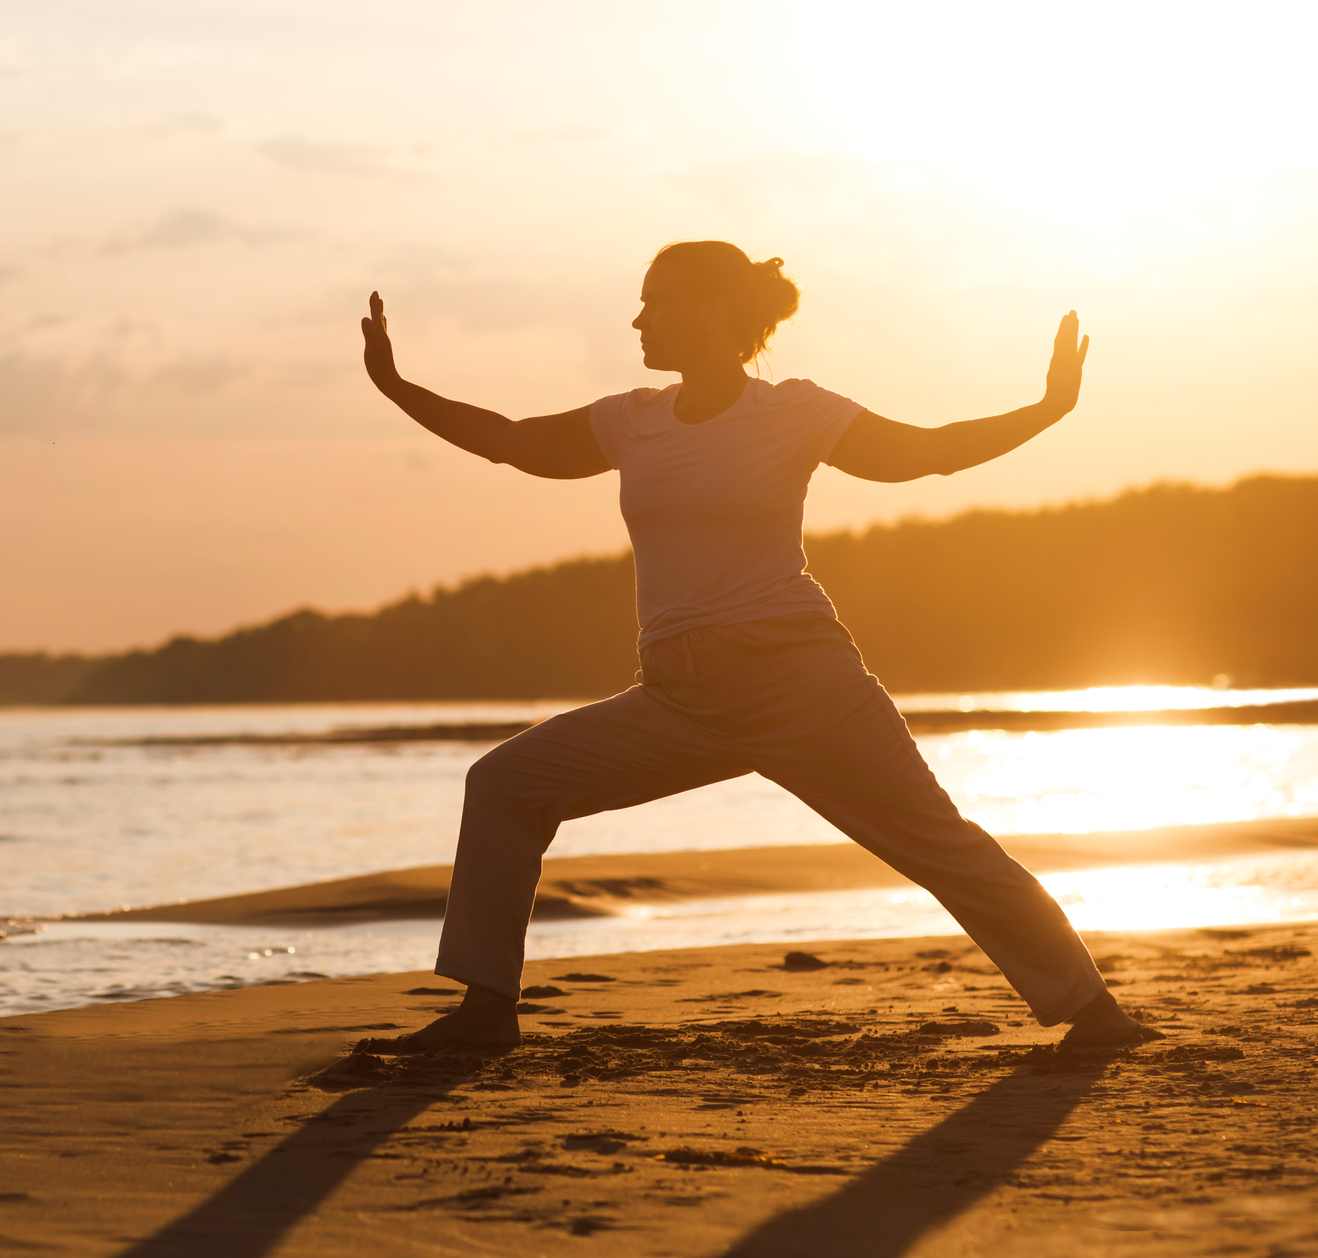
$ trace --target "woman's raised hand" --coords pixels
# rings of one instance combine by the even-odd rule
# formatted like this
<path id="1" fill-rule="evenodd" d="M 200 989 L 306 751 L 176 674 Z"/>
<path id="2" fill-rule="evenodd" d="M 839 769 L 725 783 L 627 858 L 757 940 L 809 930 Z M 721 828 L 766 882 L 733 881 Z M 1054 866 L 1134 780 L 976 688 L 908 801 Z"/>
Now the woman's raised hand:
<path id="1" fill-rule="evenodd" d="M 398 381 L 399 377 L 394 361 L 392 346 L 388 334 L 383 302 L 377 292 L 372 292 L 369 299 L 370 315 L 360 321 L 365 342 L 364 359 L 366 369 L 371 379 L 382 392 L 388 392 L 390 386 Z"/>
<path id="2" fill-rule="evenodd" d="M 1077 313 L 1073 310 L 1062 318 L 1054 343 L 1053 353 L 1047 375 L 1045 404 L 1056 411 L 1058 417 L 1071 411 L 1077 403 L 1083 368 L 1089 345 L 1088 334 L 1078 344 L 1079 324 Z"/>

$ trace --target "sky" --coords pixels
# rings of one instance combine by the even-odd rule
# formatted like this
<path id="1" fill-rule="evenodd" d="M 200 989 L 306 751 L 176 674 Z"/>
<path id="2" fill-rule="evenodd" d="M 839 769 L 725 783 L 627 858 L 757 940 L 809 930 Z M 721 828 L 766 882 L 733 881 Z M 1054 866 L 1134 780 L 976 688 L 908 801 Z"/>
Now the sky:
<path id="1" fill-rule="evenodd" d="M 0 650 L 105 651 L 224 631 L 302 606 L 362 610 L 440 582 L 625 547 L 614 474 L 577 482 L 543 482 L 443 445 L 376 394 L 361 369 L 359 319 L 372 288 L 383 293 L 402 374 L 441 393 L 517 416 L 574 408 L 606 394 L 675 380 L 642 368 L 632 320 L 647 259 L 672 239 L 730 238 L 756 257 L 779 255 L 803 289 L 802 308 L 761 368 L 771 378 L 808 377 L 894 419 L 932 426 L 1037 401 L 1058 317 L 1075 307 L 1092 342 L 1080 407 L 1022 451 L 956 476 L 883 487 L 820 469 L 807 504 L 807 528 L 828 530 L 981 506 L 1025 507 L 1117 492 L 1166 478 L 1221 485 L 1255 471 L 1317 474 L 1318 82 L 1311 65 L 1318 12 L 1310 3 L 907 4 L 701 0 L 646 6 L 584 0 L 376 0 L 169 1 L 0 3 Z"/>

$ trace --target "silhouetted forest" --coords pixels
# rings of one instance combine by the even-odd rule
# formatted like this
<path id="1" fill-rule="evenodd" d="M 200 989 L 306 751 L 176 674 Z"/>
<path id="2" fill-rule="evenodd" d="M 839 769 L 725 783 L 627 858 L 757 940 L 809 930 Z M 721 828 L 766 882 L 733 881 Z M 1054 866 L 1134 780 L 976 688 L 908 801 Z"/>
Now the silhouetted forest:
<path id="1" fill-rule="evenodd" d="M 1257 476 L 1222 491 L 1167 483 L 1113 498 L 1029 512 L 974 510 L 943 521 L 911 521 L 806 539 L 811 571 L 828 591 L 874 672 L 894 691 L 961 691 L 1141 683 L 1203 683 L 1221 673 L 1244 685 L 1318 684 L 1318 477 Z M 210 641 L 180 636 L 160 648 L 98 658 L 0 655 L 0 703 L 111 703 L 587 697 L 609 694 L 629 684 L 637 667 L 631 556 L 574 560 L 501 578 L 483 577 L 366 613 L 330 616 L 308 609 Z"/>
<path id="2" fill-rule="evenodd" d="M 37 704 L 63 701 L 65 697 L 75 692 L 101 664 L 101 660 L 75 655 L 53 656 L 42 653 L 13 653 L 0 655 L 0 704 Z"/>

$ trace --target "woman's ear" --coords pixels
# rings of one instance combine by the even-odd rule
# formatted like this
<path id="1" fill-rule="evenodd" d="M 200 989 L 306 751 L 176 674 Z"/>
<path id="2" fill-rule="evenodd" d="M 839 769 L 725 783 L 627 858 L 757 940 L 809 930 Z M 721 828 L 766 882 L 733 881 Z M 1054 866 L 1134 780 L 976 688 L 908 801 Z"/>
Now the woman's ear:
<path id="1" fill-rule="evenodd" d="M 730 305 L 727 296 L 712 299 L 704 304 L 705 328 L 706 332 L 726 332 L 728 328 Z"/>

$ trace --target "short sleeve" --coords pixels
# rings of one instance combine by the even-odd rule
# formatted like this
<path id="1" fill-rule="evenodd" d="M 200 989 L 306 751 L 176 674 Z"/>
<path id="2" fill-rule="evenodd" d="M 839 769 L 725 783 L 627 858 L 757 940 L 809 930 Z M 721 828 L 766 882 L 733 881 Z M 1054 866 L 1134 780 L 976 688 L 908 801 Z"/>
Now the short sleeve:
<path id="1" fill-rule="evenodd" d="M 793 399 L 801 414 L 810 435 L 810 453 L 817 463 L 827 462 L 834 449 L 857 415 L 865 409 L 863 405 L 845 396 L 823 388 L 808 379 L 793 382 L 799 387 L 799 396 Z"/>
<path id="2" fill-rule="evenodd" d="M 619 435 L 623 408 L 629 394 L 623 393 L 600 398 L 592 404 L 589 413 L 590 426 L 600 448 L 610 466 L 615 469 L 620 468 Z"/>

